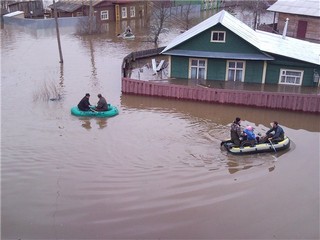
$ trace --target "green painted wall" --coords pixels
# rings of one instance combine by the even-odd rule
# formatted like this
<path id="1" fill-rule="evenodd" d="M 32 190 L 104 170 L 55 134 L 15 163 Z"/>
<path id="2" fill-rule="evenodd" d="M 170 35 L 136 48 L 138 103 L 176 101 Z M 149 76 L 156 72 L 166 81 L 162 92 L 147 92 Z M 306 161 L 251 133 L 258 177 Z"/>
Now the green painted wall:
<path id="1" fill-rule="evenodd" d="M 260 53 L 262 52 L 220 24 L 218 24 L 212 28 L 199 34 L 174 48 L 174 49 L 202 51 L 223 52 L 246 53 Z M 276 60 L 268 61 L 265 84 L 278 84 L 279 80 L 280 70 L 281 68 L 297 70 L 303 70 L 304 74 L 302 86 L 317 86 L 317 83 L 313 83 L 314 69 L 320 74 L 320 66 L 276 55 L 272 55 Z M 226 64 L 227 60 L 221 59 L 208 59 L 207 76 L 207 80 L 219 80 L 224 81 L 226 73 Z M 261 83 L 262 79 L 264 61 L 246 61 L 245 82 L 252 83 Z M 172 56 L 171 67 L 171 77 L 180 78 L 188 78 L 189 64 L 189 57 L 178 57 Z M 211 35 L 212 30 L 221 31 L 226 31 L 226 43 L 210 43 Z"/>
<path id="2" fill-rule="evenodd" d="M 188 71 L 189 59 L 188 58 L 182 57 L 172 56 L 171 59 L 171 77 L 176 78 L 186 78 L 187 80 L 188 76 L 189 70 Z"/>
<path id="3" fill-rule="evenodd" d="M 203 32 L 181 44 L 175 47 L 174 49 L 186 50 L 207 51 L 222 52 L 245 53 L 261 53 L 261 51 L 244 40 L 220 24 L 217 25 Z M 211 31 L 226 31 L 226 42 L 224 43 L 211 42 Z"/>
<path id="4" fill-rule="evenodd" d="M 262 61 L 246 61 L 245 79 L 245 82 L 252 83 L 261 83 L 262 81 L 263 70 L 263 66 L 264 62 Z"/>
<path id="5" fill-rule="evenodd" d="M 320 75 L 320 66 L 315 65 L 292 59 L 283 57 L 281 56 L 272 56 L 276 58 L 275 59 L 274 61 L 269 61 L 268 64 L 266 78 L 266 84 L 279 84 L 280 69 L 300 70 L 304 71 L 302 86 L 317 86 L 317 84 L 313 82 L 314 70 L 316 70 Z"/>
<path id="6" fill-rule="evenodd" d="M 226 67 L 226 60 L 220 59 L 208 59 L 207 78 L 209 80 L 218 80 L 225 81 Z"/>

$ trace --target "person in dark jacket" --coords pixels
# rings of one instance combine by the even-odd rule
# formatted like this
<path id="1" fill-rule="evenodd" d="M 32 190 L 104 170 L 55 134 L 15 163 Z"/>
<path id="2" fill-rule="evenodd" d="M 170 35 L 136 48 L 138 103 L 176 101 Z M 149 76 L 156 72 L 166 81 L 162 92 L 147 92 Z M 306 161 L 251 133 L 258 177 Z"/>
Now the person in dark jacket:
<path id="1" fill-rule="evenodd" d="M 90 109 L 90 105 L 91 105 L 89 101 L 90 95 L 91 94 L 87 93 L 86 94 L 81 100 L 78 105 L 79 110 L 84 111 L 89 111 Z"/>
<path id="2" fill-rule="evenodd" d="M 107 111 L 108 109 L 108 105 L 106 99 L 100 94 L 98 94 L 98 96 L 99 100 L 95 109 L 97 111 Z"/>
<path id="3" fill-rule="evenodd" d="M 242 136 L 241 133 L 242 133 L 240 125 L 241 124 L 241 120 L 238 116 L 233 123 L 232 123 L 230 131 L 231 136 L 231 140 L 236 146 L 240 146 L 240 141 L 241 143 L 240 137 Z"/>
<path id="4" fill-rule="evenodd" d="M 277 121 L 274 121 L 271 123 L 272 127 L 272 128 L 266 132 L 266 136 L 264 138 L 265 141 L 264 142 L 270 141 L 274 142 L 278 142 L 284 140 L 284 131 L 279 125 Z"/>

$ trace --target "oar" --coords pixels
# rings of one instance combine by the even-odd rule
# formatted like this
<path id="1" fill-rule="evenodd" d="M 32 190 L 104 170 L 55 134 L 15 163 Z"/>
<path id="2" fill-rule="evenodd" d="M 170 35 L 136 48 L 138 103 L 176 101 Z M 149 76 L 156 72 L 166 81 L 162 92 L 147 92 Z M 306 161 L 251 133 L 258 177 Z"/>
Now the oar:
<path id="1" fill-rule="evenodd" d="M 93 110 L 94 107 L 95 106 L 91 107 L 90 106 L 90 111 L 95 112 L 99 112 L 97 111 L 94 109 Z"/>
<path id="2" fill-rule="evenodd" d="M 274 151 L 277 152 L 271 140 L 269 138 L 269 141 Z"/>

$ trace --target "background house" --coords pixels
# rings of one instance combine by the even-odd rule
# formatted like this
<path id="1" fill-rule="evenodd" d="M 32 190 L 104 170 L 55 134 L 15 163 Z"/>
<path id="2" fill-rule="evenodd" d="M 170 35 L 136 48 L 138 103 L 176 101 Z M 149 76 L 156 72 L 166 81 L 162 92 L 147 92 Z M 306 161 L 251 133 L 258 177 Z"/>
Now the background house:
<path id="1" fill-rule="evenodd" d="M 227 12 L 223 10 L 180 35 L 167 45 L 167 47 L 161 53 L 169 56 L 169 71 L 170 77 L 177 78 L 214 80 L 221 81 L 235 81 L 251 83 L 272 84 L 282 84 L 304 86 L 316 86 L 319 80 L 320 66 L 319 53 L 320 55 L 320 44 L 313 43 L 266 32 L 259 31 L 255 31 Z"/>
<path id="2" fill-rule="evenodd" d="M 129 20 L 134 19 L 143 18 L 147 11 L 147 1 L 113 0 L 85 0 L 81 1 L 75 0 L 61 0 L 56 3 L 56 8 L 58 13 L 58 17 L 68 17 L 89 16 L 90 2 L 92 3 L 93 11 L 96 18 L 97 23 L 103 23 L 111 21 Z M 49 6 L 50 7 L 54 16 L 54 4 Z"/>
<path id="3" fill-rule="evenodd" d="M 44 15 L 43 3 L 42 0 L 33 0 L 31 1 L 26 1 L 14 2 L 10 2 L 8 5 L 9 12 L 22 11 L 24 12 L 26 18 L 42 18 Z"/>
<path id="4" fill-rule="evenodd" d="M 270 11 L 275 12 L 275 19 L 278 18 L 277 26 L 275 30 L 282 34 L 285 26 L 286 19 L 288 18 L 289 20 L 287 31 L 287 35 L 291 37 L 313 41 L 320 42 L 320 4 L 319 0 L 279 0 L 267 9 Z"/>

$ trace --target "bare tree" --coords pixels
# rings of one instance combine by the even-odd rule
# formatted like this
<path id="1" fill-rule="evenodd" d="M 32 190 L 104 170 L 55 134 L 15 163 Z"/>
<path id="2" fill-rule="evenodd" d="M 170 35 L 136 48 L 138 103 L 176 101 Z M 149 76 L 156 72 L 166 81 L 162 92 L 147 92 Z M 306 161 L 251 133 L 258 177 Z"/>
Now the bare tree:
<path id="1" fill-rule="evenodd" d="M 170 6 L 168 5 L 168 1 L 155 1 L 153 4 L 153 9 L 151 18 L 150 35 L 152 39 L 156 46 L 159 40 L 159 35 L 164 32 L 165 32 L 165 25 L 167 24 L 170 17 Z"/>
<path id="2" fill-rule="evenodd" d="M 188 30 L 191 24 L 191 22 L 190 15 L 194 5 L 192 4 L 192 0 L 190 0 L 186 2 L 186 4 L 181 7 L 181 11 L 183 20 L 185 26 L 184 27 L 185 30 Z"/>
<path id="3" fill-rule="evenodd" d="M 241 1 L 239 5 L 242 9 L 246 9 L 252 11 L 254 15 L 254 23 L 253 25 L 254 29 L 257 29 L 260 24 L 260 16 L 262 12 L 263 14 L 270 5 L 271 4 L 269 3 L 274 1 L 262 0 L 256 0 L 254 1 Z"/>

